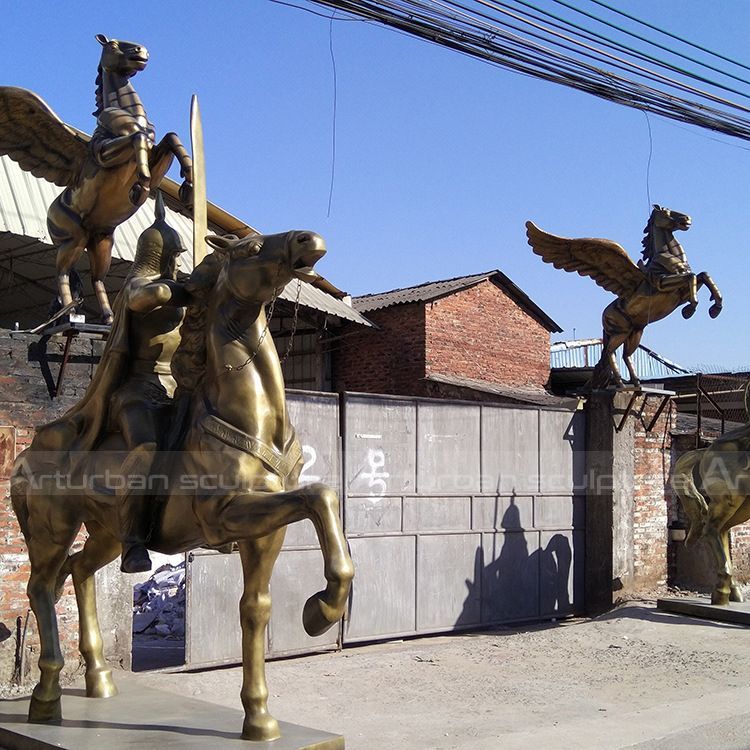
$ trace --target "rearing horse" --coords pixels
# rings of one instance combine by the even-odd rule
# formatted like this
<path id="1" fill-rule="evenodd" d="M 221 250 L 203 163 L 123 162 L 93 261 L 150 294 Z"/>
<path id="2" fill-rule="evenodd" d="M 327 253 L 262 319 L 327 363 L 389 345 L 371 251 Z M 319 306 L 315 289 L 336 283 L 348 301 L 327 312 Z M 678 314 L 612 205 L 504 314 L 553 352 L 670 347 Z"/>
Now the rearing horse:
<path id="1" fill-rule="evenodd" d="M 137 43 L 109 39 L 100 34 L 95 37 L 103 48 L 97 76 L 96 107 L 97 126 L 90 141 L 61 121 L 42 99 L 30 91 L 13 87 L 0 87 L 0 154 L 7 154 L 24 169 L 65 188 L 48 209 L 48 231 L 57 251 L 56 266 L 59 295 L 63 306 L 71 303 L 70 273 L 85 249 L 89 256 L 92 282 L 105 323 L 112 323 L 112 313 L 104 282 L 110 266 L 114 229 L 131 217 L 145 201 L 150 191 L 157 188 L 171 165 L 173 157 L 177 157 L 185 183 L 180 194 L 188 199 L 192 175 L 192 162 L 176 133 L 169 133 L 157 144 L 154 130 L 130 79 L 146 67 L 148 56 L 147 48 Z"/>
<path id="2" fill-rule="evenodd" d="M 190 402 L 183 442 L 170 466 L 160 467 L 159 475 L 168 474 L 169 484 L 160 501 L 148 547 L 170 555 L 205 545 L 219 547 L 238 542 L 245 586 L 240 603 L 243 667 L 241 697 L 245 712 L 242 737 L 251 740 L 272 740 L 279 736 L 279 724 L 268 712 L 264 661 L 266 628 L 270 615 L 269 581 L 288 524 L 308 518 L 313 522 L 323 554 L 326 587 L 308 599 L 303 611 L 303 624 L 309 635 L 320 635 L 343 616 L 354 571 L 340 520 L 338 496 L 332 489 L 320 483 L 298 488 L 303 456 L 287 411 L 282 373 L 274 342 L 268 332 L 265 305 L 293 278 L 309 280 L 315 276 L 312 266 L 326 252 L 322 238 L 312 232 L 290 232 L 285 234 L 242 238 L 209 238 L 217 249 L 196 268 L 187 285 L 204 300 L 203 343 L 190 342 L 192 354 L 198 353 L 204 373 Z M 12 503 L 28 546 L 31 565 L 28 593 L 41 636 L 40 679 L 33 692 L 28 718 L 34 721 L 51 721 L 61 718 L 59 673 L 63 665 L 54 604 L 68 574 L 72 575 L 79 611 L 81 652 L 85 660 L 86 695 L 105 698 L 117 693 L 105 660 L 96 609 L 94 573 L 120 554 L 118 503 L 114 492 L 98 485 L 105 476 L 119 477 L 124 441 L 118 433 L 108 435 L 60 484 L 59 464 L 72 465 L 65 453 L 66 416 L 49 427 L 40 429 L 31 446 L 17 458 L 11 488 Z M 89 534 L 82 550 L 69 557 L 69 549 L 83 523 Z M 106 349 L 98 368 L 113 366 Z M 164 300 L 168 300 L 172 288 L 164 282 Z M 75 406 L 67 421 L 75 428 Z"/>
<path id="3" fill-rule="evenodd" d="M 693 314 L 697 305 L 697 289 L 704 285 L 709 289 L 713 303 L 708 314 L 714 319 L 722 310 L 722 295 L 707 272 L 692 273 L 682 246 L 673 236 L 673 231 L 690 229 L 691 219 L 686 215 L 655 205 L 644 231 L 642 260 L 636 265 L 620 245 L 610 240 L 591 238 L 567 239 L 543 232 L 531 222 L 526 222 L 528 242 L 534 252 L 557 268 L 591 277 L 600 286 L 617 295 L 618 299 L 603 310 L 603 352 L 592 377 L 591 386 L 604 388 L 612 378 L 617 386 L 623 385 L 615 357 L 616 350 L 623 345 L 623 359 L 628 369 L 631 384 L 639 386 L 639 379 L 630 358 L 637 349 L 646 326 L 669 315 L 679 306 L 685 304 L 682 313 L 686 319 Z"/>

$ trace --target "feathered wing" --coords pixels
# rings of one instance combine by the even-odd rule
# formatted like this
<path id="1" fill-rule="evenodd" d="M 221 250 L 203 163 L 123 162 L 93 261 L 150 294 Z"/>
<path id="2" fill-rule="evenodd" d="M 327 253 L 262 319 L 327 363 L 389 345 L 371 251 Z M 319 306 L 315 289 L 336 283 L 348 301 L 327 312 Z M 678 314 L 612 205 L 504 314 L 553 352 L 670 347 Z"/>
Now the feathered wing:
<path id="1" fill-rule="evenodd" d="M 15 87 L 0 87 L 0 155 L 5 154 L 18 163 L 21 168 L 40 178 L 44 178 L 63 188 L 75 179 L 87 154 L 87 143 L 85 139 L 60 119 L 39 96 L 28 90 Z"/>
<path id="2" fill-rule="evenodd" d="M 645 275 L 619 244 L 606 239 L 588 238 L 568 239 L 549 234 L 541 230 L 530 221 L 526 222 L 528 242 L 535 254 L 541 256 L 544 261 L 552 264 L 557 268 L 591 277 L 598 285 L 620 297 L 631 295 L 645 279 Z"/>

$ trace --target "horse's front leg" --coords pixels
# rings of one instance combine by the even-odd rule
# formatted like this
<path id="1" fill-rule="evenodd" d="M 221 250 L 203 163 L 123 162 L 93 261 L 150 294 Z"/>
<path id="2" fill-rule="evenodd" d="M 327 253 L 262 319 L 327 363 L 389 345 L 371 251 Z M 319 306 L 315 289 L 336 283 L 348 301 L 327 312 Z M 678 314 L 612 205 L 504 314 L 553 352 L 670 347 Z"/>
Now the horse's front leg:
<path id="1" fill-rule="evenodd" d="M 217 519 L 203 519 L 206 525 L 213 528 L 214 535 L 226 541 L 248 538 L 250 531 L 254 538 L 265 536 L 291 523 L 308 518 L 313 522 L 324 559 L 324 575 L 327 582 L 326 588 L 312 595 L 305 604 L 303 615 L 303 625 L 310 636 L 320 635 L 341 619 L 345 610 L 354 570 L 340 518 L 338 495 L 324 484 L 313 484 L 294 490 L 284 492 L 250 493 L 236 496 L 225 507 Z"/>
<path id="2" fill-rule="evenodd" d="M 243 681 L 240 694 L 245 713 L 242 735 L 243 739 L 258 741 L 276 740 L 280 735 L 279 725 L 275 718 L 269 714 L 267 704 L 268 692 L 265 674 L 265 655 L 266 629 L 270 618 L 271 608 L 270 583 L 273 567 L 283 543 L 286 526 L 262 538 L 239 541 L 239 548 L 243 570 L 244 586 L 240 606 L 240 620 L 242 636 Z"/>
<path id="3" fill-rule="evenodd" d="M 177 134 L 169 131 L 153 149 L 151 153 L 151 161 L 152 165 L 157 163 L 163 158 L 165 154 L 169 154 L 177 158 L 180 168 L 180 174 L 188 185 L 193 183 L 193 163 L 191 158 Z"/>
<path id="4" fill-rule="evenodd" d="M 700 272 L 696 278 L 698 286 L 704 285 L 710 290 L 710 298 L 714 303 L 709 309 L 709 315 L 713 318 L 717 317 L 721 312 L 723 305 L 723 298 L 717 286 L 709 274 L 705 272 Z"/>

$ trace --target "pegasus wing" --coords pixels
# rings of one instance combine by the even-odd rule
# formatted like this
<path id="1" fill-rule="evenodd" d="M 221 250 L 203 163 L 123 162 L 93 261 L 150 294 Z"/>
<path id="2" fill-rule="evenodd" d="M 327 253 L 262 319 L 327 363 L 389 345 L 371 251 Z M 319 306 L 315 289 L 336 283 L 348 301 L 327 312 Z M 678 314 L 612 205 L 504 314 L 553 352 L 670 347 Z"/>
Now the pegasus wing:
<path id="1" fill-rule="evenodd" d="M 629 296 L 645 280 L 645 275 L 619 244 L 606 239 L 588 238 L 568 239 L 546 233 L 530 222 L 526 222 L 528 242 L 535 254 L 541 256 L 544 261 L 553 264 L 556 268 L 590 277 L 600 286 L 618 296 Z"/>
<path id="2" fill-rule="evenodd" d="M 28 90 L 15 87 L 0 87 L 0 155 L 5 154 L 18 163 L 21 168 L 62 187 L 69 185 L 75 179 L 87 154 L 87 144 L 84 138 L 60 119 L 39 96 Z"/>

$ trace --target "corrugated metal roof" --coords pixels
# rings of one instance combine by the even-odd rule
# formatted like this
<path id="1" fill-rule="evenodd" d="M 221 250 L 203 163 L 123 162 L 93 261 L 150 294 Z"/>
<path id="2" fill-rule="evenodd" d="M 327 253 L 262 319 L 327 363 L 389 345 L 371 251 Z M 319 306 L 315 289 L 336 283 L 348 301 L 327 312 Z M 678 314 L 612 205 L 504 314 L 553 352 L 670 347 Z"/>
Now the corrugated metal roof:
<path id="1" fill-rule="evenodd" d="M 364 313 L 396 305 L 434 300 L 465 289 L 487 280 L 495 282 L 515 301 L 552 332 L 562 332 L 561 328 L 513 282 L 499 270 L 495 269 L 483 273 L 430 282 L 415 286 L 397 289 L 386 292 L 359 296 L 352 299 L 354 308 Z"/>
<path id="2" fill-rule="evenodd" d="M 19 258 L 15 263 L 15 272 L 19 277 L 23 276 L 43 279 L 46 286 L 53 288 L 54 264 L 43 251 L 52 246 L 46 223 L 48 207 L 63 189 L 25 172 L 7 156 L 0 156 L 0 249 L 22 246 L 26 252 L 26 243 L 20 243 L 12 236 L 27 238 L 30 243 L 37 242 L 41 254 L 35 263 Z M 117 266 L 118 260 L 132 263 L 140 234 L 154 222 L 155 201 L 151 198 L 130 219 L 115 229 L 112 265 Z M 300 305 L 366 326 L 373 326 L 365 317 L 345 302 L 305 282 L 300 288 Z M 166 220 L 179 234 L 188 250 L 180 256 L 180 270 L 189 273 L 192 269 L 192 220 L 166 205 Z M 233 231 L 238 226 L 253 229 L 213 205 L 213 213 L 218 217 L 227 216 Z M 292 302 L 296 301 L 299 282 L 293 279 L 281 296 Z M 43 295 L 39 302 L 42 310 L 46 310 L 50 300 Z M 120 274 L 114 273 L 111 279 L 114 288 Z M 211 229 L 221 231 L 222 227 L 213 222 Z M 170 192 L 174 192 L 175 185 L 170 181 Z M 29 301 L 25 294 L 24 303 Z"/>
<path id="3" fill-rule="evenodd" d="M 0 156 L 0 232 L 7 232 L 35 239 L 45 244 L 52 245 L 46 222 L 48 207 L 63 189 L 45 180 L 38 178 L 23 170 L 7 156 Z M 155 201 L 151 199 L 130 218 L 116 229 L 112 258 L 133 261 L 138 238 L 142 232 L 154 222 Z M 188 249 L 192 249 L 192 222 L 167 206 L 166 211 L 166 220 L 180 235 Z M 181 259 L 181 268 L 187 272 L 192 271 L 192 253 L 185 253 Z"/>
<path id="4" fill-rule="evenodd" d="M 369 327 L 373 327 L 373 323 L 359 312 L 351 307 L 345 302 L 336 298 L 316 287 L 293 278 L 285 288 L 280 297 L 292 303 L 296 302 L 298 291 L 301 305 L 324 312 L 331 315 Z"/>
<path id="5" fill-rule="evenodd" d="M 551 369 L 586 369 L 593 368 L 600 359 L 603 347 L 601 339 L 588 339 L 564 342 L 558 342 L 551 344 Z M 672 362 L 641 344 L 631 359 L 640 380 L 656 380 L 677 375 L 693 374 L 693 371 Z M 617 353 L 618 366 L 621 372 L 626 373 L 627 369 L 622 358 L 622 348 Z"/>

